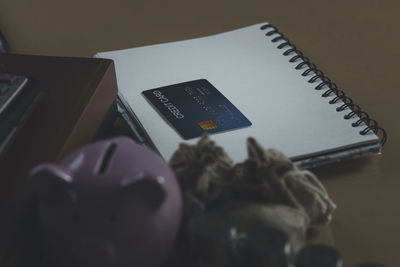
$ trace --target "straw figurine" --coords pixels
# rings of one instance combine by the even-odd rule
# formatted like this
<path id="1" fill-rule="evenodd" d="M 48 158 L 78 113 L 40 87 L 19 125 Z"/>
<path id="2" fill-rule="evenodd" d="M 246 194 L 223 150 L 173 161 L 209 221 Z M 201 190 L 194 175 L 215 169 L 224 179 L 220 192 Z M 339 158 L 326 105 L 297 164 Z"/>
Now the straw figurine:
<path id="1" fill-rule="evenodd" d="M 274 229 L 285 234 L 288 239 L 292 253 L 298 251 L 305 243 L 307 230 L 319 227 L 328 223 L 336 206 L 329 197 L 323 185 L 314 174 L 309 171 L 299 169 L 290 160 L 277 150 L 271 149 L 265 150 L 252 137 L 247 140 L 248 159 L 241 163 L 234 164 L 228 155 L 206 135 L 195 145 L 181 144 L 170 160 L 170 165 L 175 172 L 181 187 L 184 202 L 183 221 L 178 245 L 179 255 L 185 255 L 188 261 L 196 266 L 232 266 L 232 258 L 238 258 L 245 249 L 246 243 L 257 230 Z"/>

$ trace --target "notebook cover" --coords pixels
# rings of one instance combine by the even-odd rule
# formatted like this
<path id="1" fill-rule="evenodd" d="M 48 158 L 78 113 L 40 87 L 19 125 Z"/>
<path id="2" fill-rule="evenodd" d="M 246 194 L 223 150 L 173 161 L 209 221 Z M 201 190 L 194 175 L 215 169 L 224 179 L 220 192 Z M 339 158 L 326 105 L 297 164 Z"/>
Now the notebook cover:
<path id="1" fill-rule="evenodd" d="M 28 110 L 31 105 L 39 94 L 40 92 L 36 82 L 34 80 L 30 79 L 24 87 L 0 115 L 0 158 L 2 153 L 3 143 L 6 138 L 10 133 L 20 122 L 22 118 Z"/>
<path id="2" fill-rule="evenodd" d="M 99 53 L 97 57 L 111 58 L 115 61 L 119 86 L 119 94 L 130 107 L 165 160 L 169 160 L 181 141 L 194 145 L 199 138 L 184 140 L 165 122 L 141 95 L 141 91 L 199 79 L 206 79 L 239 109 L 253 123 L 250 127 L 211 136 L 216 143 L 224 148 L 236 163 L 247 157 L 245 141 L 249 136 L 255 137 L 265 148 L 276 148 L 294 160 L 304 159 L 374 143 L 378 143 L 378 137 L 371 131 L 364 135 L 360 135 L 360 131 L 366 128 L 365 123 L 353 128 L 352 124 L 360 119 L 356 116 L 345 121 L 344 115 L 350 113 L 349 108 L 338 113 L 337 109 L 344 103 L 340 100 L 332 104 L 328 103 L 335 98 L 334 94 L 324 98 L 320 96 L 328 89 L 315 90 L 316 84 L 308 82 L 316 73 L 310 71 L 307 76 L 302 76 L 303 69 L 294 69 L 302 61 L 292 62 L 288 61 L 293 55 L 282 55 L 287 49 L 277 48 L 286 40 L 272 41 L 277 35 L 267 36 L 262 27 L 265 23 L 251 26 L 215 35 L 188 40 L 115 51 Z"/>
<path id="3" fill-rule="evenodd" d="M 8 153 L 5 152 L 9 149 L 13 142 L 17 133 L 22 130 L 25 123 L 29 118 L 32 113 L 37 106 L 44 93 L 39 89 L 35 81 L 31 81 L 27 88 L 24 88 L 24 91 L 20 93 L 3 114 L 0 115 L 0 159 Z"/>

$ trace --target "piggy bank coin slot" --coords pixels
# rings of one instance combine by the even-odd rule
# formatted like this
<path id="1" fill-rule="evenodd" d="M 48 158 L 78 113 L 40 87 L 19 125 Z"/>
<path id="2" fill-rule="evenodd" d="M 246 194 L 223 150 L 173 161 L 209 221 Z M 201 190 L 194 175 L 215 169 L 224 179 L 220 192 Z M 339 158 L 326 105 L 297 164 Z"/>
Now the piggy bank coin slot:
<path id="1" fill-rule="evenodd" d="M 107 170 L 111 159 L 116 150 L 117 146 L 115 143 L 113 143 L 109 146 L 108 146 L 103 156 L 101 164 L 98 170 L 98 174 L 100 175 L 105 173 Z"/>

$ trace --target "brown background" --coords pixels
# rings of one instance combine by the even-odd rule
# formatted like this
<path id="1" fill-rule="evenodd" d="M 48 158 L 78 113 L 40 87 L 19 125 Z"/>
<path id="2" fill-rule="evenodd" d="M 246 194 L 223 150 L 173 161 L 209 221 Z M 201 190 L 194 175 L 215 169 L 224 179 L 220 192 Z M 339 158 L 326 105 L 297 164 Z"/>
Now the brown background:
<path id="1" fill-rule="evenodd" d="M 400 256 L 398 252 L 400 247 L 400 180 L 398 158 L 400 147 L 398 139 L 400 128 L 397 117 L 399 97 L 400 33 L 400 1 L 394 0 L 380 1 L 376 0 L 338 1 L 317 0 L 295 1 L 250 0 L 238 1 L 141 0 L 71 0 L 67 1 L 47 0 L 40 1 L 20 0 L 5 0 L 0 2 L 0 26 L 15 53 L 66 56 L 91 56 L 97 52 L 138 46 L 203 36 L 266 21 L 273 23 L 351 97 L 385 128 L 390 138 L 383 150 L 383 155 L 363 160 L 357 160 L 316 170 L 327 186 L 329 192 L 338 205 L 331 227 L 335 244 L 344 256 L 345 267 L 363 261 L 373 260 L 392 266 L 400 266 Z"/>

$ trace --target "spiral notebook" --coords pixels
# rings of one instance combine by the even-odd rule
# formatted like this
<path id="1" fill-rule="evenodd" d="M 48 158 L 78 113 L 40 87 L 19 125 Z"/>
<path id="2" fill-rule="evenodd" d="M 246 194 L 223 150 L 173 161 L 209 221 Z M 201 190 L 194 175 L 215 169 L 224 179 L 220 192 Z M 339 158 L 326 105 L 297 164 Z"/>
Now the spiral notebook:
<path id="1" fill-rule="evenodd" d="M 205 82 L 222 94 L 251 124 L 226 131 L 211 133 L 211 138 L 226 151 L 235 162 L 241 162 L 247 157 L 246 142 L 247 137 L 254 137 L 263 147 L 278 149 L 301 166 L 312 166 L 370 154 L 378 154 L 386 140 L 386 133 L 374 120 L 351 99 L 274 26 L 268 23 L 263 23 L 214 35 L 193 39 L 122 50 L 97 53 L 96 57 L 113 59 L 115 63 L 118 83 L 120 108 L 141 141 L 158 150 L 165 160 L 169 160 L 180 143 L 196 144 L 200 137 L 184 138 L 168 116 L 180 117 L 181 110 L 185 110 L 187 116 L 200 111 L 192 110 L 193 104 L 182 99 L 185 86 L 188 82 L 191 88 L 199 91 L 201 86 L 191 83 Z M 146 94 L 153 94 L 161 101 L 161 97 L 174 97 L 173 105 L 164 114 Z M 202 121 L 188 121 L 187 131 L 204 126 L 204 133 L 213 128 L 213 118 Z"/>

